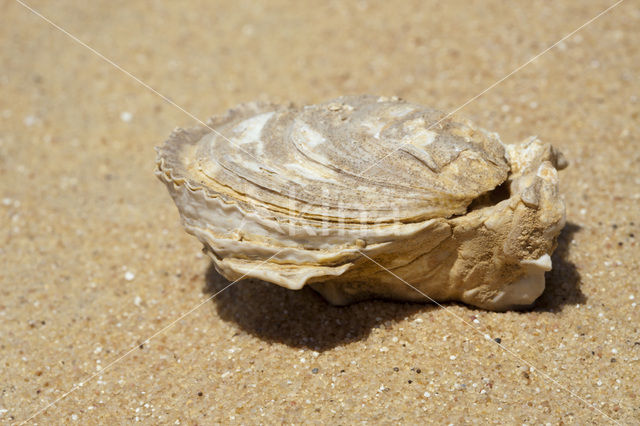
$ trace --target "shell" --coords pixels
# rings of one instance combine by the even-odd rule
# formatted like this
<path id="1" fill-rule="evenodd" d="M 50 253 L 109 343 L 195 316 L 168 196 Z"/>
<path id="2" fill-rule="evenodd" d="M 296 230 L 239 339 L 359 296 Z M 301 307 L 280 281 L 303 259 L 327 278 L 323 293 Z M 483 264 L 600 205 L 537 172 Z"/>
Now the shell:
<path id="1" fill-rule="evenodd" d="M 370 96 L 351 96 L 301 108 L 257 103 L 243 105 L 209 121 L 207 127 L 175 130 L 158 152 L 156 175 L 165 183 L 180 212 L 184 228 L 203 243 L 217 270 L 229 280 L 252 276 L 295 290 L 308 284 L 332 303 L 340 305 L 375 297 L 414 301 L 457 300 L 486 309 L 501 310 L 529 306 L 544 290 L 544 272 L 551 268 L 550 257 L 565 221 L 564 204 L 558 190 L 558 170 L 567 163 L 555 148 L 533 137 L 521 145 L 504 145 L 497 134 L 478 128 L 469 121 L 400 100 Z"/>

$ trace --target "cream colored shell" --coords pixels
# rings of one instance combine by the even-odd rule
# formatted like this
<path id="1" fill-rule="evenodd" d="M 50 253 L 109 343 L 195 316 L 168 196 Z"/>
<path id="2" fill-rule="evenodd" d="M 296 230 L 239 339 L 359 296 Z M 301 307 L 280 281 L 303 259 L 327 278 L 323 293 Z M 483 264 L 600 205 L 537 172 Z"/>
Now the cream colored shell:
<path id="1" fill-rule="evenodd" d="M 157 176 L 166 184 L 180 212 L 186 230 L 201 240 L 219 272 L 231 280 L 246 276 L 262 279 L 294 290 L 309 284 L 334 305 L 376 297 L 406 300 L 458 300 L 487 309 L 502 310 L 530 305 L 544 290 L 544 271 L 551 269 L 550 255 L 564 222 L 564 205 L 558 191 L 557 168 L 564 166 L 564 159 L 550 146 L 534 138 L 521 145 L 503 145 L 496 134 L 479 129 L 471 123 L 428 108 L 398 100 L 368 96 L 352 96 L 301 108 L 263 104 L 245 104 L 207 123 L 215 132 L 204 126 L 187 130 L 177 129 L 158 151 Z"/>

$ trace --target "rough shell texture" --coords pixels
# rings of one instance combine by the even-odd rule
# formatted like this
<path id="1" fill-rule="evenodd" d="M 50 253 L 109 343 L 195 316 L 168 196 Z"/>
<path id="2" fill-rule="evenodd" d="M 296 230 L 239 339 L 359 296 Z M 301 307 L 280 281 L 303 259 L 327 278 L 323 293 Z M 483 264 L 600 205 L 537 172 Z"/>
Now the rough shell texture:
<path id="1" fill-rule="evenodd" d="M 502 310 L 530 305 L 544 290 L 544 272 L 551 268 L 551 255 L 564 222 L 564 204 L 558 192 L 557 170 L 566 164 L 559 151 L 535 138 L 520 145 L 504 145 L 496 134 L 479 129 L 470 122 L 431 109 L 394 99 L 359 96 L 338 98 L 327 103 L 303 107 L 247 104 L 209 121 L 210 128 L 177 129 L 158 151 L 157 176 L 166 184 L 180 212 L 186 230 L 201 240 L 219 272 L 231 280 L 246 276 L 266 280 L 294 290 L 309 284 L 333 304 L 343 304 L 374 297 L 408 300 L 457 300 L 487 309 Z"/>

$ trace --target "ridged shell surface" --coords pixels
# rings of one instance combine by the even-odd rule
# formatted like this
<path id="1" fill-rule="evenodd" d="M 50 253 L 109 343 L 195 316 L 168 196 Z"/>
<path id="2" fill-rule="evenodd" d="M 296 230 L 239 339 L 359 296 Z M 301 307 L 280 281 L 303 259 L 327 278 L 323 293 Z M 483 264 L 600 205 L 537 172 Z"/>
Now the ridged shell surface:
<path id="1" fill-rule="evenodd" d="M 230 195 L 280 211 L 290 210 L 294 202 L 305 217 L 335 219 L 360 222 L 365 211 L 367 221 L 420 220 L 463 213 L 472 199 L 504 182 L 509 169 L 501 142 L 485 133 L 473 130 L 461 122 L 443 118 L 443 113 L 416 105 L 368 96 L 340 98 L 328 103 L 300 108 L 256 104 L 243 106 L 212 123 L 219 134 L 209 133 L 195 144 L 191 163 L 187 164 L 189 176 Z"/>

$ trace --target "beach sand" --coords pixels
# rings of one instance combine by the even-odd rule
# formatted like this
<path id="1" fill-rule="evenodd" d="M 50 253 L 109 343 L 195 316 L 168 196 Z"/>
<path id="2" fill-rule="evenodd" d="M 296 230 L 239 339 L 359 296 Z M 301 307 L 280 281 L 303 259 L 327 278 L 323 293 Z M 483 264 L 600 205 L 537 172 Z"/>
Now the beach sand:
<path id="1" fill-rule="evenodd" d="M 526 66 L 520 66 L 609 7 L 615 1 L 407 2 L 132 2 L 31 1 L 30 6 L 88 46 L 84 46 L 13 0 L 4 0 L 0 10 L 0 423 L 119 424 L 141 421 L 150 424 L 407 423 L 605 424 L 614 421 L 640 425 L 640 254 L 640 98 L 640 5 L 626 0 Z M 242 102 L 258 100 L 307 104 L 358 93 L 395 96 L 448 111 L 456 111 L 513 143 L 533 134 L 563 150 L 571 165 L 560 173 L 568 217 L 547 279 L 547 290 L 530 311 L 493 313 L 449 302 L 443 306 L 371 301 L 345 307 L 331 307 L 311 290 L 292 291 L 249 279 L 228 287 L 201 252 L 201 244 L 182 230 L 177 211 L 164 186 L 154 177 L 155 149 L 176 126 L 189 127 Z"/>

